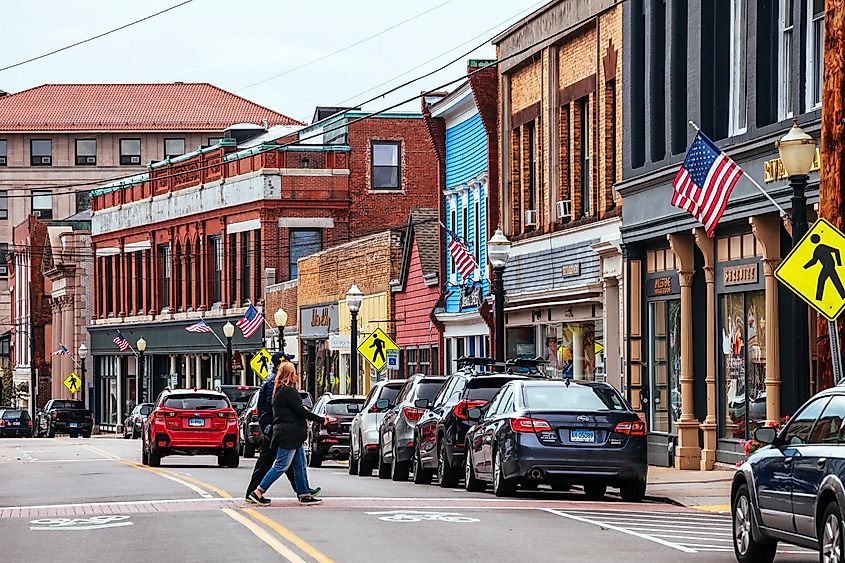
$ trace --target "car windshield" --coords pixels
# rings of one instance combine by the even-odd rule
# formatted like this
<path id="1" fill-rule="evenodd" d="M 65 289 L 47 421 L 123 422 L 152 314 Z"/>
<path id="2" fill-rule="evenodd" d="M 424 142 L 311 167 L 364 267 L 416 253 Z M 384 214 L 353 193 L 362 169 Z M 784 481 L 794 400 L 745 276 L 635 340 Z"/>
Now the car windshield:
<path id="1" fill-rule="evenodd" d="M 395 400 L 399 393 L 401 389 L 401 385 L 397 386 L 386 385 L 382 387 L 378 400 L 384 399 L 388 400 L 390 405 L 395 404 Z"/>
<path id="2" fill-rule="evenodd" d="M 210 410 L 225 409 L 229 407 L 229 403 L 225 398 L 218 395 L 196 394 L 166 397 L 163 406 L 167 408 L 186 410 Z"/>
<path id="3" fill-rule="evenodd" d="M 352 404 L 363 405 L 364 399 L 350 399 L 338 399 L 328 402 L 326 406 L 326 413 L 332 415 L 342 415 L 355 414 L 347 409 L 348 405 Z"/>
<path id="4" fill-rule="evenodd" d="M 2 418 L 7 420 L 12 419 L 19 419 L 21 418 L 25 420 L 29 418 L 28 412 L 20 410 L 14 410 L 11 409 L 3 411 Z"/>
<path id="5" fill-rule="evenodd" d="M 512 378 L 493 377 L 484 376 L 470 379 L 464 392 L 464 399 L 474 401 L 490 401 L 506 383 L 512 380 Z"/>
<path id="6" fill-rule="evenodd" d="M 523 395 L 527 408 L 533 410 L 595 411 L 625 411 L 627 407 L 617 393 L 611 389 L 600 387 L 583 386 L 574 384 L 569 386 L 561 385 L 531 385 L 523 388 Z"/>
<path id="7" fill-rule="evenodd" d="M 143 415 L 149 415 L 152 410 L 152 406 L 150 405 L 145 405 L 140 408 L 140 414 Z"/>
<path id="8" fill-rule="evenodd" d="M 437 395 L 445 380 L 433 380 L 431 381 L 423 381 L 417 386 L 416 397 L 418 399 L 425 399 L 432 401 Z"/>
<path id="9" fill-rule="evenodd" d="M 52 408 L 59 409 L 83 409 L 84 407 L 82 401 L 66 400 L 57 400 L 52 403 Z"/>

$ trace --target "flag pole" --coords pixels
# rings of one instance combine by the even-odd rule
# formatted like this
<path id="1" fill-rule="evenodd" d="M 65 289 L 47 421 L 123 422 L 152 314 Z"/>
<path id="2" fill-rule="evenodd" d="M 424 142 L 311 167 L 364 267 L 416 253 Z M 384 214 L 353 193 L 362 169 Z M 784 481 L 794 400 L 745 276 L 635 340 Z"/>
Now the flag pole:
<path id="1" fill-rule="evenodd" d="M 223 347 L 224 349 L 227 347 L 225 343 L 220 338 L 212 328 L 211 332 L 218 341 Z M 206 322 L 205 319 L 201 317 L 201 320 L 203 320 L 203 322 Z M 211 328 L 209 324 L 209 328 Z"/>
<path id="2" fill-rule="evenodd" d="M 791 221 L 790 217 L 787 213 L 770 195 L 756 180 L 746 173 L 744 169 L 740 167 L 743 176 L 749 180 L 778 210 L 782 219 Z M 695 132 L 701 132 L 700 127 L 694 122 L 691 119 L 688 124 L 697 131 Z"/>

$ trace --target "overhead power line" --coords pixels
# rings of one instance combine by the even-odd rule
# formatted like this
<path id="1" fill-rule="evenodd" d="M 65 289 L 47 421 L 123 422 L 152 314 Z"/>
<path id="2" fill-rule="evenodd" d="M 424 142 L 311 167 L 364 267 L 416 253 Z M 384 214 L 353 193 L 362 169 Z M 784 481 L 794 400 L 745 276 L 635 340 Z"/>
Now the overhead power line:
<path id="1" fill-rule="evenodd" d="M 99 34 L 63 47 L 7 66 L 0 68 L 0 72 L 21 66 L 53 55 L 117 32 L 143 22 L 164 14 L 194 1 L 195 0 L 185 0 L 180 3 L 126 24 Z"/>

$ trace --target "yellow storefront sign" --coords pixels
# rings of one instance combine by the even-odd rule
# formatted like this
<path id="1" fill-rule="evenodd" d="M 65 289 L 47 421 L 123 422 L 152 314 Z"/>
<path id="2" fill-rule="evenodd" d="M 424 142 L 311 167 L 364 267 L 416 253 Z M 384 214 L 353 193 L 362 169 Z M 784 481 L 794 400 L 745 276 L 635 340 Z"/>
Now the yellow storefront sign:
<path id="1" fill-rule="evenodd" d="M 80 389 L 81 385 L 81 378 L 73 371 L 68 377 L 64 379 L 63 383 L 66 388 L 73 394 L 77 393 Z"/>
<path id="2" fill-rule="evenodd" d="M 775 271 L 776 277 L 829 321 L 835 320 L 845 308 L 845 269 L 842 264 L 845 253 L 845 235 L 826 219 L 818 219 L 786 257 Z"/>
<path id="3" fill-rule="evenodd" d="M 361 344 L 358 348 L 358 352 L 372 365 L 375 370 L 379 371 L 383 369 L 387 362 L 388 352 L 392 350 L 398 350 L 398 347 L 381 328 L 376 328 Z"/>

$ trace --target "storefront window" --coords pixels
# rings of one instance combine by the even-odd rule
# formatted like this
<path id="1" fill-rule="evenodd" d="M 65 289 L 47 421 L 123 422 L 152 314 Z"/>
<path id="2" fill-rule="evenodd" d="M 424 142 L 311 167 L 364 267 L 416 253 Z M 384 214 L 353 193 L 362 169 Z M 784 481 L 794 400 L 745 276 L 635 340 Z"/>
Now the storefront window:
<path id="1" fill-rule="evenodd" d="M 669 433 L 673 432 L 675 423 L 680 418 L 681 412 L 680 375 L 680 301 L 676 299 L 649 302 L 649 326 L 650 330 L 649 363 L 650 374 L 649 411 L 650 431 Z"/>
<path id="2" fill-rule="evenodd" d="M 536 332 L 534 326 L 528 327 L 515 327 L 506 329 L 506 359 L 525 358 L 533 358 L 537 356 L 535 336 Z"/>
<path id="3" fill-rule="evenodd" d="M 573 378 L 577 380 L 591 380 L 602 379 L 604 375 L 603 347 L 600 326 L 593 322 L 585 323 L 559 323 L 542 326 L 544 350 L 541 356 L 546 361 L 545 368 L 547 375 L 553 378 Z"/>
<path id="4" fill-rule="evenodd" d="M 765 295 L 764 290 L 723 295 L 721 299 L 721 324 L 720 331 L 722 358 L 720 373 L 723 391 L 720 405 L 724 416 L 720 431 L 722 438 L 748 439 L 756 428 L 762 425 L 766 419 L 765 362 Z"/>
<path id="5" fill-rule="evenodd" d="M 95 359 L 98 364 L 99 383 L 97 396 L 99 404 L 97 405 L 100 417 L 99 424 L 112 425 L 117 424 L 117 409 L 118 405 L 117 388 L 117 376 L 116 363 L 118 359 L 112 356 L 100 356 Z"/>

